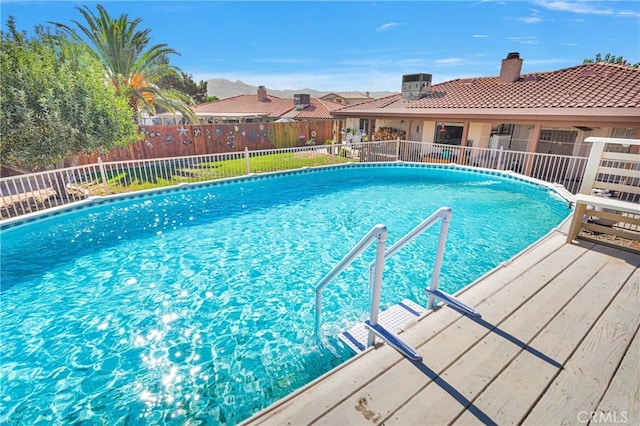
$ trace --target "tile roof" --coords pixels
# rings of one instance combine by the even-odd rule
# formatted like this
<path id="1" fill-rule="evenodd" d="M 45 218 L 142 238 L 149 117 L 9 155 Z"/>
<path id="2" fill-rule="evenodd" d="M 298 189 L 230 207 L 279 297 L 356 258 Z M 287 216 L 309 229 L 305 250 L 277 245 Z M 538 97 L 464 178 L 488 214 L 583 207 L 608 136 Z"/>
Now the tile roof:
<path id="1" fill-rule="evenodd" d="M 248 115 L 266 115 L 267 117 L 274 118 L 281 116 L 293 108 L 293 99 L 288 99 L 267 95 L 265 101 L 259 101 L 256 94 L 240 95 L 211 102 L 198 105 L 194 107 L 195 114 L 210 115 L 217 114 L 221 115 L 242 113 Z"/>
<path id="2" fill-rule="evenodd" d="M 332 92 L 325 95 L 322 97 L 326 97 L 330 95 L 334 95 L 340 97 L 350 99 L 370 99 L 371 97 L 364 93 L 360 92 L 353 91 L 351 92 Z"/>
<path id="3" fill-rule="evenodd" d="M 303 110 L 297 112 L 297 114 L 293 115 L 294 118 L 303 119 L 315 118 L 320 119 L 332 119 L 333 117 L 330 112 L 344 107 L 344 105 L 339 103 L 334 102 L 327 100 L 316 98 L 312 98 L 311 103 L 308 107 Z"/>
<path id="4" fill-rule="evenodd" d="M 197 115 L 210 116 L 214 115 L 225 116 L 225 115 L 237 117 L 253 115 L 260 115 L 272 118 L 284 117 L 303 118 L 332 119 L 330 112 L 344 107 L 344 105 L 339 103 L 315 98 L 311 98 L 311 104 L 303 110 L 299 111 L 294 109 L 294 100 L 291 98 L 281 98 L 268 95 L 266 101 L 258 101 L 257 95 L 241 95 L 228 98 L 195 106 L 194 109 Z"/>
<path id="5" fill-rule="evenodd" d="M 640 69 L 627 66 L 600 62 L 595 64 L 588 64 L 547 72 L 523 74 L 520 79 L 512 83 L 500 83 L 498 77 L 486 77 L 457 79 L 434 85 L 430 94 L 420 100 L 404 101 L 400 93 L 360 104 L 345 107 L 339 112 L 345 112 L 388 108 L 401 109 L 455 109 L 459 108 L 472 109 L 576 108 L 640 108 Z"/>

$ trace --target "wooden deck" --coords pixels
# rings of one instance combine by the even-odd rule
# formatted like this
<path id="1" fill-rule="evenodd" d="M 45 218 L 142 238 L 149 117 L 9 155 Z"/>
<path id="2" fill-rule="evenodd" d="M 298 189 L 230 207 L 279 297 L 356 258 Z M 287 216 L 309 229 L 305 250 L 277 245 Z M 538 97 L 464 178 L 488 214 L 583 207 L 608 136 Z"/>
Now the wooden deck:
<path id="1" fill-rule="evenodd" d="M 565 234 L 556 231 L 510 263 L 497 269 L 457 295 L 462 301 L 479 310 L 483 318 L 474 320 L 446 307 L 427 314 L 400 335 L 417 348 L 424 358 L 420 363 L 411 362 L 386 345 L 381 344 L 357 356 L 300 390 L 247 420 L 244 424 L 291 425 L 357 425 L 524 424 L 539 425 L 586 424 L 593 415 L 592 424 L 640 424 L 640 269 L 640 255 L 584 241 L 565 245 Z"/>

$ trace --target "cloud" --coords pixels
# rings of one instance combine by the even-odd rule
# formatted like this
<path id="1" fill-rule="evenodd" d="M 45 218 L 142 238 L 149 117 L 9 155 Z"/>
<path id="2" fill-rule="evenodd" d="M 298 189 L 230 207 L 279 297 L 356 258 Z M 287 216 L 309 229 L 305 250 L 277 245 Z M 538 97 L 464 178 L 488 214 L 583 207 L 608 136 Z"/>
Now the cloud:
<path id="1" fill-rule="evenodd" d="M 460 64 L 465 61 L 461 58 L 445 58 L 443 59 L 438 59 L 434 61 L 437 65 L 446 65 L 444 66 L 452 65 L 456 65 Z"/>
<path id="2" fill-rule="evenodd" d="M 381 32 L 386 31 L 390 29 L 399 25 L 398 23 L 392 22 L 391 23 L 387 23 L 382 25 L 377 28 L 376 27 L 376 32 Z"/>
<path id="3" fill-rule="evenodd" d="M 471 38 L 486 38 L 490 37 L 488 35 L 480 34 L 475 34 L 471 36 L 473 37 Z"/>
<path id="4" fill-rule="evenodd" d="M 550 10 L 583 14 L 607 15 L 611 15 L 614 13 L 612 9 L 602 7 L 595 2 L 583 3 L 585 2 L 567 1 L 558 1 L 534 0 L 534 3 L 538 6 Z"/>
<path id="5" fill-rule="evenodd" d="M 618 13 L 617 11 L 617 16 L 625 17 L 629 16 L 630 17 L 640 17 L 640 13 L 639 13 L 635 11 L 619 11 Z"/>
<path id="6" fill-rule="evenodd" d="M 575 43 L 563 42 L 565 43 L 561 43 L 561 45 L 571 47 L 575 47 L 579 45 Z"/>
<path id="7" fill-rule="evenodd" d="M 480 0 L 476 3 L 472 4 L 472 6 L 475 6 L 479 4 L 490 3 L 495 4 L 506 5 L 507 3 L 506 1 L 494 0 Z"/>
<path id="8" fill-rule="evenodd" d="M 640 13 L 635 10 L 616 10 L 609 5 L 613 4 L 609 2 L 589 1 L 564 1 L 534 0 L 534 4 L 538 6 L 549 10 L 574 13 L 579 14 L 630 17 L 640 17 Z"/>
<path id="9" fill-rule="evenodd" d="M 530 16 L 532 17 L 528 17 L 518 18 L 517 20 L 524 23 L 529 24 L 536 24 L 543 21 L 543 20 L 541 17 L 537 16 Z"/>
<path id="10" fill-rule="evenodd" d="M 517 18 L 517 20 L 526 24 L 535 24 L 539 23 L 543 21 L 543 19 L 540 15 L 537 9 L 529 9 L 530 13 L 531 11 L 531 16 L 527 17 L 525 17 Z"/>
<path id="11" fill-rule="evenodd" d="M 518 43 L 528 45 L 535 45 L 539 44 L 539 41 L 537 37 L 529 36 L 531 37 L 507 37 L 508 40 Z"/>

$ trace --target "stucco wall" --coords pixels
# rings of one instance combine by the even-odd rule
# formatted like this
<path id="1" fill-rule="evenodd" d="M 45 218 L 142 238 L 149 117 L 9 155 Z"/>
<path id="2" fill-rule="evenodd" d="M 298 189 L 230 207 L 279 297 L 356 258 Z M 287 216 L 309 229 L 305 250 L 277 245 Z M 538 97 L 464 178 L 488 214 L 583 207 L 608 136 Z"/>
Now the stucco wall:
<path id="1" fill-rule="evenodd" d="M 489 144 L 489 138 L 491 131 L 492 126 L 491 123 L 470 123 L 468 133 L 467 140 L 472 140 L 473 147 L 488 148 Z"/>
<path id="2" fill-rule="evenodd" d="M 434 121 L 423 121 L 422 124 L 423 129 L 422 134 L 422 142 L 432 143 L 434 142 L 435 130 L 436 122 Z"/>

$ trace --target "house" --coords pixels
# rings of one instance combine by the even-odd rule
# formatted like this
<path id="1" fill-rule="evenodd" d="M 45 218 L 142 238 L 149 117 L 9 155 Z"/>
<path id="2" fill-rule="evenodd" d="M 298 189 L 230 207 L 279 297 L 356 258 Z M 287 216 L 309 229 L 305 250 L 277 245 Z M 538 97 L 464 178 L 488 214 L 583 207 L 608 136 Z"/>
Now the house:
<path id="1" fill-rule="evenodd" d="M 344 105 L 324 99 L 312 98 L 307 94 L 295 94 L 293 98 L 282 98 L 269 95 L 264 86 L 259 86 L 255 95 L 239 95 L 212 102 L 196 105 L 193 109 L 201 124 L 218 123 L 246 123 L 259 122 L 316 120 L 335 120 L 330 113 L 335 110 L 344 107 Z M 181 118 L 179 114 L 167 113 L 157 115 L 162 118 L 164 124 L 178 124 Z"/>
<path id="2" fill-rule="evenodd" d="M 373 99 L 368 92 L 364 93 L 360 92 L 334 92 L 324 95 L 319 99 L 327 100 L 345 105 L 351 105 L 360 103 L 371 100 Z"/>
<path id="3" fill-rule="evenodd" d="M 591 146 L 583 140 L 590 136 L 640 138 L 640 69 L 608 63 L 585 64 L 553 71 L 521 74 L 523 61 L 517 51 L 503 58 L 499 76 L 456 79 L 431 86 L 431 74 L 413 74 L 403 76 L 400 93 L 335 110 L 331 114 L 340 120 L 340 129 L 357 130 L 371 139 L 388 139 L 389 134 L 408 140 L 436 143 L 566 155 L 586 156 Z"/>

